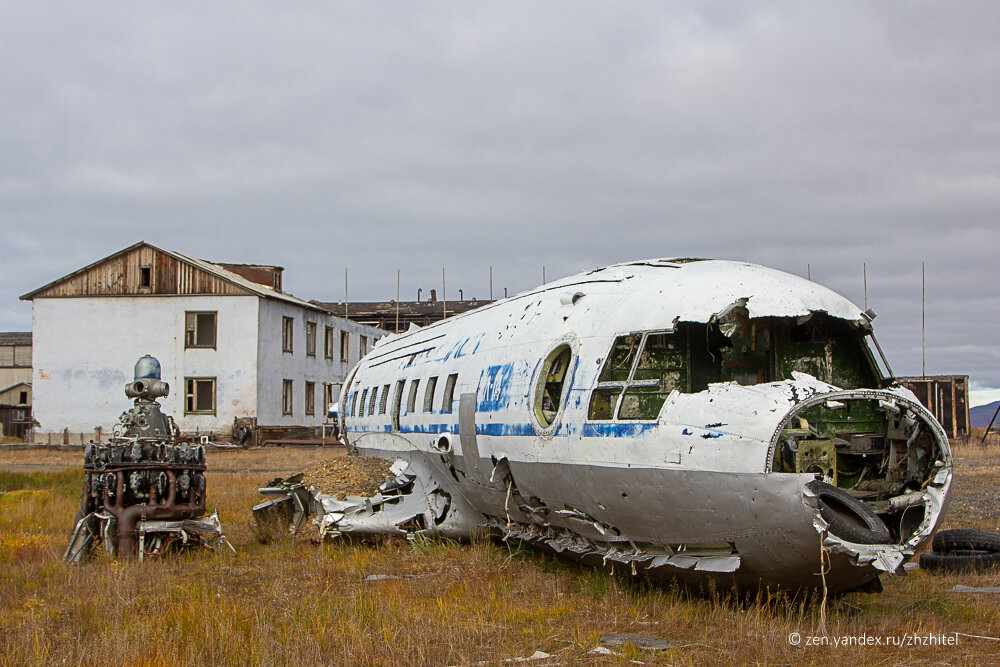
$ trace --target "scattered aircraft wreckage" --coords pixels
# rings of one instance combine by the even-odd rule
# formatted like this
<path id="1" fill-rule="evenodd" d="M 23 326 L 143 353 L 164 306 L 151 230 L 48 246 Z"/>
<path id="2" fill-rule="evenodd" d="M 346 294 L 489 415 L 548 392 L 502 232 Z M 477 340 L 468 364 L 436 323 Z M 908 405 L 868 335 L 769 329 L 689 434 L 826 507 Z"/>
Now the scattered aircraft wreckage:
<path id="1" fill-rule="evenodd" d="M 305 488 L 300 480 L 276 481 L 261 491 L 278 498 L 258 506 L 260 514 L 282 509 L 300 524 L 313 511 L 322 534 L 430 534 L 461 538 L 488 532 L 520 539 L 583 562 L 604 564 L 652 578 L 751 589 L 766 586 L 790 589 L 879 590 L 882 573 L 896 573 L 934 531 L 947 504 L 953 465 L 948 440 L 940 425 L 910 391 L 896 384 L 871 330 L 874 313 L 811 281 L 757 265 L 728 261 L 662 259 L 619 264 L 559 280 L 437 323 L 385 338 L 356 367 L 342 390 L 341 415 L 351 454 L 394 460 L 390 478 L 373 494 L 335 497 Z"/>
<path id="2" fill-rule="evenodd" d="M 102 541 L 107 554 L 140 559 L 195 545 L 227 545 L 217 513 L 205 517 L 206 483 L 205 447 L 179 442 L 179 430 L 171 417 L 163 415 L 156 398 L 168 396 L 170 386 L 161 380 L 159 360 L 146 354 L 135 365 L 134 380 L 125 386 L 126 396 L 134 399 L 134 407 L 122 414 L 108 444 L 92 442 L 86 446 L 84 456 L 84 481 L 80 508 L 74 521 L 75 527 L 63 559 L 68 563 L 80 563 L 98 543 Z"/>

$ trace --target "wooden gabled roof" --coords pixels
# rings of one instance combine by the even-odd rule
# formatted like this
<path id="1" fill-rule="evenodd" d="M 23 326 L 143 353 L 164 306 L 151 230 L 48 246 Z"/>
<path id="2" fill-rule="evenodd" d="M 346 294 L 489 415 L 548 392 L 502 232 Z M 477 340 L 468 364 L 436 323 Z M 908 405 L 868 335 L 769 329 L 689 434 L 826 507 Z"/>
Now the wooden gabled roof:
<path id="1" fill-rule="evenodd" d="M 252 295 L 280 301 L 315 310 L 324 310 L 318 306 L 250 280 L 217 264 L 185 255 L 142 241 L 77 270 L 22 296 L 20 300 L 31 300 L 41 297 L 126 296 L 160 295 Z"/>

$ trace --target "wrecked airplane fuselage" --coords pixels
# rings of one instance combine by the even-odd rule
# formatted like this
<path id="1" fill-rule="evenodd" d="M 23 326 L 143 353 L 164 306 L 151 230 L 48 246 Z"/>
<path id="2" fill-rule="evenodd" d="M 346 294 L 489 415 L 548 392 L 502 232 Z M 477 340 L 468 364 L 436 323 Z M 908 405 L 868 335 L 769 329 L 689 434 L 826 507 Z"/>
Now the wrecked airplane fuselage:
<path id="1" fill-rule="evenodd" d="M 340 500 L 321 496 L 325 532 L 433 533 L 462 538 L 489 529 L 589 562 L 609 563 L 657 578 L 748 587 L 771 585 L 793 588 L 821 586 L 821 554 L 826 551 L 825 585 L 833 592 L 877 585 L 880 574 L 896 572 L 936 527 L 946 503 L 952 474 L 951 452 L 942 428 L 909 391 L 885 381 L 870 347 L 870 316 L 836 293 L 807 280 L 756 265 L 726 261 L 655 260 L 617 265 L 566 278 L 444 321 L 384 339 L 358 365 L 345 386 L 341 404 L 345 431 L 354 453 L 397 459 L 397 477 L 373 498 Z"/>

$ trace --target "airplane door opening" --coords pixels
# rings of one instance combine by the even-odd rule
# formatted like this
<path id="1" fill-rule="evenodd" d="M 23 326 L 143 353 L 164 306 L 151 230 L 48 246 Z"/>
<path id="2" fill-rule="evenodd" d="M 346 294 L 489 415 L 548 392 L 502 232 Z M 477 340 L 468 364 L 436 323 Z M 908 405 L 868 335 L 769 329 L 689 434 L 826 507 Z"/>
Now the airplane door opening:
<path id="1" fill-rule="evenodd" d="M 537 420 L 542 429 L 547 429 L 553 425 L 562 405 L 566 389 L 566 378 L 568 369 L 572 360 L 572 350 L 568 344 L 562 344 L 557 347 L 546 357 L 538 377 L 534 403 L 534 413 Z"/>

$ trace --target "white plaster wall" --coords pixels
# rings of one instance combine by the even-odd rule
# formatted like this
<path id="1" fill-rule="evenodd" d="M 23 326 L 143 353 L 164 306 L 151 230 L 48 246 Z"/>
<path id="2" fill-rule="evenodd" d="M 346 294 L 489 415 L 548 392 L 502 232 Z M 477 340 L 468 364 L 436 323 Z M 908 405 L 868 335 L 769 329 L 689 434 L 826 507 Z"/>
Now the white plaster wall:
<path id="1" fill-rule="evenodd" d="M 257 380 L 258 296 L 144 296 L 134 297 L 36 298 L 33 302 L 33 406 L 35 418 L 42 424 L 37 434 L 60 433 L 67 427 L 71 433 L 90 433 L 99 425 L 107 434 L 131 403 L 124 394 L 124 384 L 133 378 L 134 363 L 147 352 L 160 360 L 164 380 L 170 383 L 171 394 L 160 402 L 165 413 L 174 416 L 183 432 L 230 431 L 235 416 L 256 416 Z M 217 311 L 217 349 L 184 349 L 185 311 Z M 217 377 L 216 415 L 183 415 L 185 377 Z"/>
<path id="2" fill-rule="evenodd" d="M 260 371 L 260 379 L 257 392 L 259 424 L 271 426 L 318 426 L 324 422 L 326 407 L 323 400 L 323 382 L 343 383 L 348 371 L 359 361 L 359 335 L 368 336 L 368 350 L 372 349 L 373 339 L 388 335 L 384 330 L 355 323 L 320 312 L 277 301 L 261 300 L 259 314 L 258 364 Z M 282 337 L 282 317 L 292 317 L 294 321 L 293 352 L 283 352 Z M 293 380 L 293 409 L 291 415 L 282 415 L 282 392 L 284 379 Z M 306 321 L 316 322 L 316 357 L 306 355 Z M 315 382 L 315 414 L 306 416 L 305 411 L 305 381 Z M 333 359 L 325 359 L 324 340 L 327 325 L 335 329 Z M 348 364 L 340 361 L 340 334 L 346 327 L 350 335 Z M 333 387 L 333 400 L 338 402 L 341 384 Z"/>

